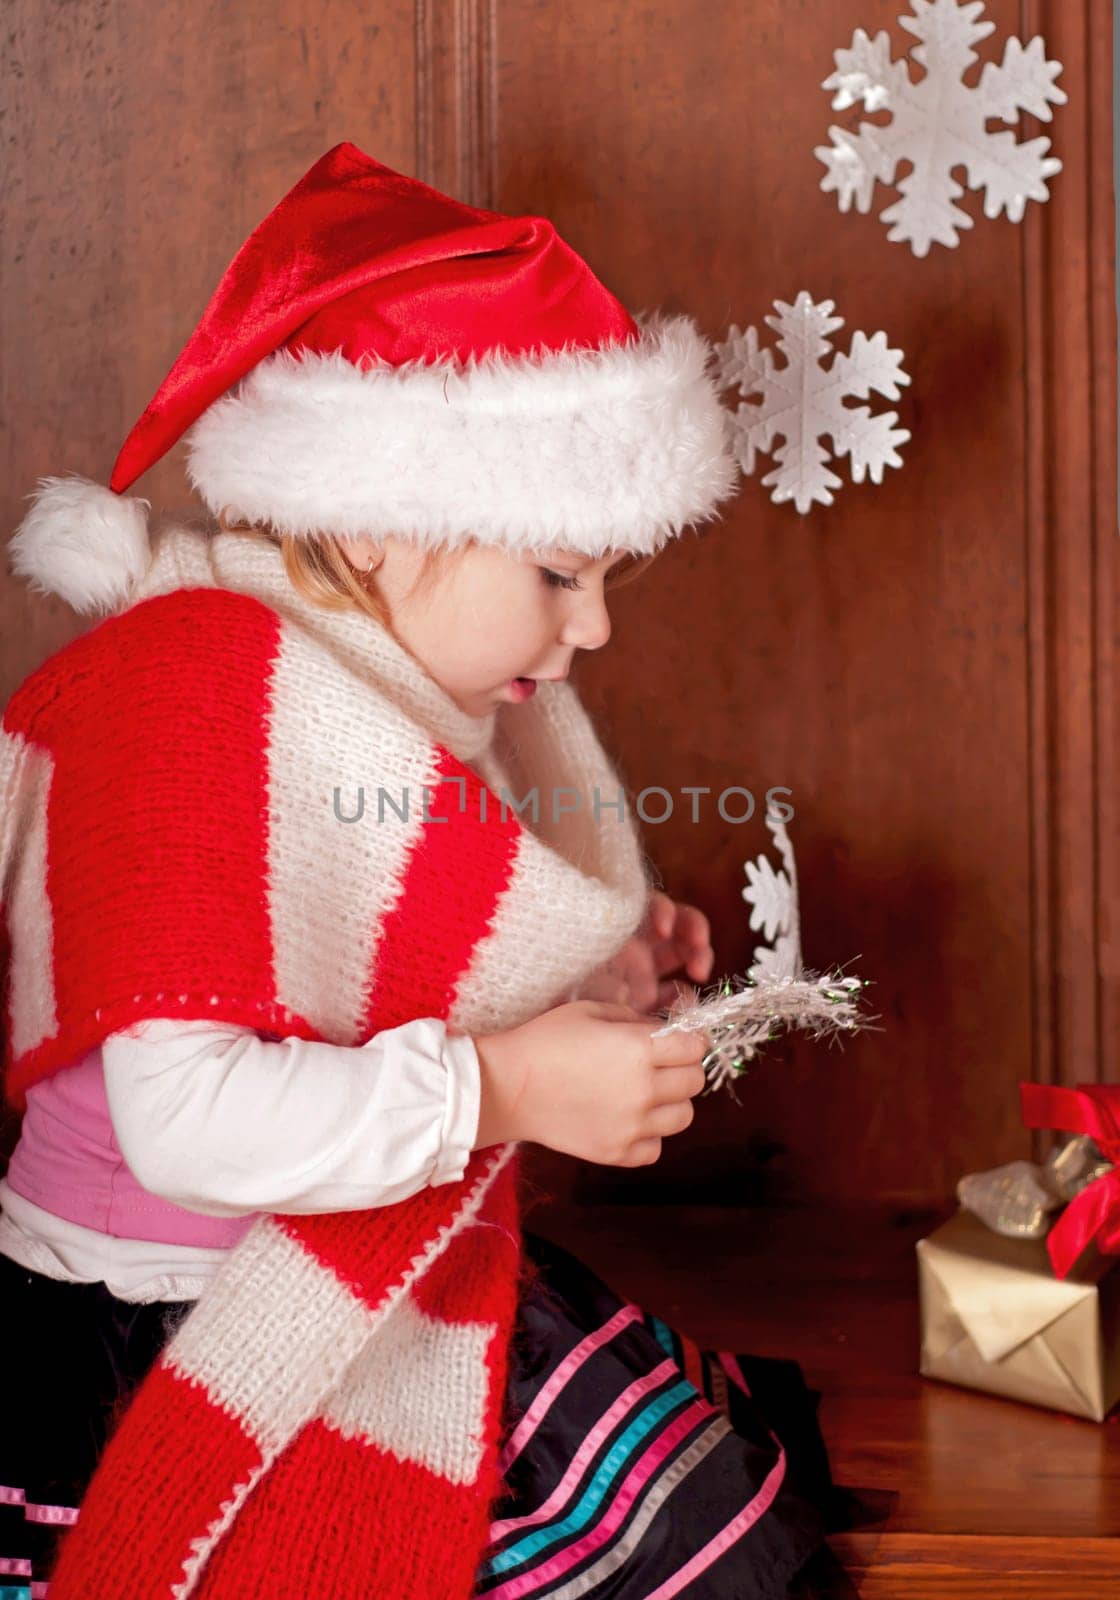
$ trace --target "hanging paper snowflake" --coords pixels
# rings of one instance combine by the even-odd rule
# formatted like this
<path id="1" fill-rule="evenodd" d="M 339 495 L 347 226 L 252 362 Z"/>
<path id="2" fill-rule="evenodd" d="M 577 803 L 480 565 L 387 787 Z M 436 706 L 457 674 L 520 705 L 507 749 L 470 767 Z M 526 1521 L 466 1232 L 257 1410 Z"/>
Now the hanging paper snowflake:
<path id="1" fill-rule="evenodd" d="M 778 818 L 768 815 L 766 821 L 784 865 L 776 872 L 767 856 L 760 856 L 743 864 L 749 885 L 742 890 L 742 896 L 752 907 L 749 925 L 754 931 L 761 931 L 765 943 L 754 949 L 754 962 L 747 974 L 754 981 L 792 977 L 801 969 L 801 955 L 796 868 L 792 847 L 784 823 Z"/>
<path id="2" fill-rule="evenodd" d="M 725 1086 L 735 1099 L 733 1083 L 743 1076 L 764 1045 L 785 1030 L 802 1030 L 815 1039 L 830 1038 L 868 1026 L 872 1020 L 860 1013 L 859 1000 L 866 981 L 833 973 L 820 976 L 802 967 L 796 870 L 792 846 L 783 822 L 772 814 L 765 818 L 784 865 L 778 872 L 765 855 L 743 865 L 749 882 L 741 894 L 752 907 L 749 927 L 761 932 L 767 943 L 754 949 L 754 961 L 745 978 L 726 979 L 692 1002 L 682 999 L 669 1009 L 667 1024 L 655 1031 L 655 1037 L 675 1031 L 705 1031 L 712 1044 L 702 1063 L 708 1080 L 702 1095 Z"/>
<path id="3" fill-rule="evenodd" d="M 754 326 L 743 334 L 732 324 L 726 341 L 715 345 L 721 389 L 737 385 L 742 396 L 761 395 L 760 403 L 741 404 L 729 419 L 737 458 L 745 476 L 754 475 L 756 451 L 772 454 L 777 466 L 761 480 L 776 504 L 793 500 L 799 513 L 807 513 L 814 502 L 830 506 L 842 480 L 826 466 L 832 458 L 821 441 L 826 436 L 832 439 L 834 455 L 849 455 L 853 482 L 860 484 L 869 472 L 873 483 L 881 484 L 885 466 L 901 467 L 898 447 L 911 438 L 909 431 L 896 428 L 897 412 L 873 414 L 869 406 L 849 407 L 846 397 L 867 398 L 872 390 L 894 401 L 910 379 L 901 367 L 903 352 L 888 347 L 886 333 L 853 333 L 849 354 L 836 353 L 828 369 L 822 363 L 833 347 L 829 336 L 845 323 L 833 315 L 834 301 L 817 303 L 803 290 L 792 305 L 775 300 L 776 316 L 766 316 L 765 323 L 781 335 L 777 345 L 787 364 L 777 367 L 772 350 L 760 347 Z M 784 440 L 775 450 L 775 437 Z"/>
<path id="4" fill-rule="evenodd" d="M 969 188 L 984 191 L 984 215 L 992 220 L 1005 211 L 1012 222 L 1021 222 L 1028 200 L 1045 201 L 1050 196 L 1046 180 L 1062 169 L 1045 136 L 1019 143 L 1013 132 L 988 130 L 989 119 L 1015 124 L 1022 112 L 1050 122 L 1052 105 L 1066 104 L 1068 96 L 1054 83 L 1063 65 L 1046 59 L 1044 41 L 1036 35 L 1025 48 L 1017 37 L 1008 39 L 1002 64 L 986 63 L 975 87 L 961 81 L 978 56 L 972 46 L 995 31 L 995 22 L 975 20 L 984 12 L 983 0 L 910 0 L 914 16 L 899 17 L 900 25 L 921 42 L 910 52 L 925 74 L 913 83 L 908 60 L 892 61 L 887 31 L 872 37 L 857 28 L 850 48 L 835 51 L 836 70 L 821 86 L 834 92 L 833 109 L 844 110 L 861 101 L 868 112 L 890 111 L 892 120 L 886 126 L 862 122 L 856 134 L 835 125 L 829 130 L 833 145 L 817 147 L 815 153 L 828 169 L 820 188 L 837 193 L 840 210 L 870 211 L 875 183 L 893 184 L 899 161 L 912 162 L 912 169 L 896 186 L 902 197 L 880 214 L 891 242 L 909 242 L 915 256 L 926 257 L 932 242 L 955 247 L 960 243 L 958 231 L 972 227 L 972 219 L 954 203 L 965 191 L 952 172 L 963 167 Z"/>

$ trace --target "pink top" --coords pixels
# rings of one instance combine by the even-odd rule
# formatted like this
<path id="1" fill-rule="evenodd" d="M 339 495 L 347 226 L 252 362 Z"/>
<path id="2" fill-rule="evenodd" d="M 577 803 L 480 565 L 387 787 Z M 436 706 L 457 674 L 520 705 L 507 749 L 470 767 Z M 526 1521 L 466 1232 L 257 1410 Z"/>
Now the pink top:
<path id="1" fill-rule="evenodd" d="M 100 1045 L 70 1066 L 29 1089 L 21 1136 L 12 1155 L 7 1175 L 8 1186 L 16 1193 L 60 1218 L 111 1236 L 203 1248 L 230 1248 L 239 1241 L 255 1219 L 255 1214 L 220 1218 L 189 1211 L 142 1188 L 125 1161 L 114 1133 L 106 1095 Z"/>
<path id="2" fill-rule="evenodd" d="M 260 1034 L 249 1028 L 200 1020 L 150 1019 L 129 1028 L 29 1090 L 22 1133 L 6 1179 L 0 1179 L 0 1253 L 50 1277 L 73 1282 L 105 1282 L 116 1297 L 129 1301 L 196 1299 L 233 1246 L 263 1210 L 304 1214 L 390 1205 L 424 1187 L 461 1180 L 476 1139 L 480 1108 L 480 1062 L 471 1036 L 450 1034 L 438 1018 L 420 1018 L 376 1034 L 358 1048 Z"/>

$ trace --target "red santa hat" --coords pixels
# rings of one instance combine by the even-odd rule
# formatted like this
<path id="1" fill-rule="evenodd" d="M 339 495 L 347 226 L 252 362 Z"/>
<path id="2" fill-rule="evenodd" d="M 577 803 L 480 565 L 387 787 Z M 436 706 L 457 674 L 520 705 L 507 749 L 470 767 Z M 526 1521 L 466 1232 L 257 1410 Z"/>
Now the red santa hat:
<path id="1" fill-rule="evenodd" d="M 121 448 L 107 488 L 78 477 L 44 479 L 9 548 L 11 570 L 87 611 L 116 606 L 148 562 L 146 503 L 123 493 L 185 435 L 190 479 L 215 516 L 224 510 L 288 534 L 395 535 L 428 547 L 472 539 L 517 552 L 563 546 L 595 558 L 613 550 L 651 553 L 686 526 L 709 518 L 738 480 L 725 411 L 710 371 L 711 348 L 688 316 L 628 312 L 544 217 L 509 217 L 458 202 L 342 143 L 322 157 L 252 233 L 229 265 L 190 339 Z"/>

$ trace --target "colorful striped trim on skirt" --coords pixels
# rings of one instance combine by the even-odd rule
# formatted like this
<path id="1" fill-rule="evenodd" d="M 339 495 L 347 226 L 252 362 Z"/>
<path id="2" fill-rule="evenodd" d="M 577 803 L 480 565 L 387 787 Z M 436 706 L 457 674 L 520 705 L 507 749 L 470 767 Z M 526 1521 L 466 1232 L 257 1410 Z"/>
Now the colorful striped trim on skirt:
<path id="1" fill-rule="evenodd" d="M 511 1348 L 500 1462 L 505 1491 L 492 1507 L 489 1541 L 475 1581 L 478 1600 L 735 1600 L 786 1600 L 790 1581 L 822 1546 L 823 1504 L 831 1489 L 827 1455 L 816 1421 L 816 1401 L 793 1361 L 701 1349 L 691 1338 L 635 1303 L 623 1301 L 576 1256 L 537 1235 L 524 1232 L 525 1278 Z M 48 1393 L 61 1431 L 48 1449 L 40 1428 L 24 1436 L 38 1465 L 24 1485 L 0 1488 L 0 1600 L 45 1600 L 58 1539 L 79 1515 L 64 1499 L 80 1501 L 113 1400 L 147 1371 L 180 1307 L 134 1306 L 113 1301 L 102 1286 L 58 1285 L 0 1259 L 0 1273 L 25 1291 L 25 1310 L 44 1309 L 40 1333 L 67 1324 L 73 1342 L 67 1367 L 59 1367 L 59 1351 L 40 1349 L 28 1316 L 23 1354 L 27 1374 L 41 1355 L 41 1382 L 28 1383 L 26 1427 Z M 0 1447 L 0 1470 L 19 1474 L 18 1427 Z M 89 1352 L 90 1374 L 76 1372 L 80 1350 Z M 72 1314 L 60 1319 L 55 1299 Z"/>

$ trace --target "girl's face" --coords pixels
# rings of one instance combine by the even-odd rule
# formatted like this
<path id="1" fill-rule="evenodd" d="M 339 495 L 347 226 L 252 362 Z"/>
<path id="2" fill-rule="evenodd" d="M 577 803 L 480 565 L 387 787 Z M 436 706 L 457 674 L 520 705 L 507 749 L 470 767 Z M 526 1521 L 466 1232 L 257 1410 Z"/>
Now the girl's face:
<path id="1" fill-rule="evenodd" d="M 468 715 L 485 716 L 502 701 L 521 702 L 533 693 L 529 680 L 566 678 L 576 649 L 599 649 L 611 636 L 603 582 L 622 554 L 616 551 L 595 560 L 559 547 L 540 554 L 518 554 L 469 543 L 413 595 L 423 560 L 420 549 L 407 541 L 389 537 L 379 541 L 351 540 L 343 541 L 356 567 L 363 571 L 372 559 L 372 577 L 388 610 L 394 635 Z"/>

